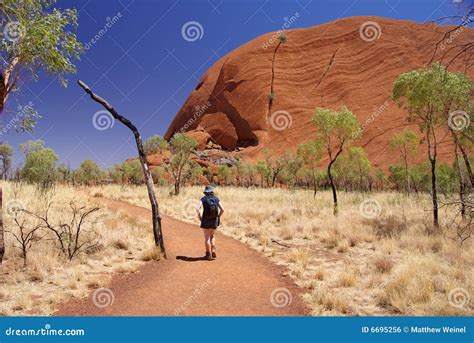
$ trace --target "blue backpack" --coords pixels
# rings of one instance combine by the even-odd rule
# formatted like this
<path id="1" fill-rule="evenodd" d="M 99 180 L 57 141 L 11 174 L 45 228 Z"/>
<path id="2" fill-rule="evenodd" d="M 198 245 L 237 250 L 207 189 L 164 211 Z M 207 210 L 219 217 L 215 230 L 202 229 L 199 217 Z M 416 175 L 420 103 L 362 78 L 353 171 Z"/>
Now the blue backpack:
<path id="1" fill-rule="evenodd" d="M 203 217 L 207 219 L 211 219 L 219 217 L 218 216 L 218 212 L 219 208 L 218 203 L 219 205 L 219 200 L 214 196 L 206 196 L 202 198 L 203 207 L 204 207 Z"/>

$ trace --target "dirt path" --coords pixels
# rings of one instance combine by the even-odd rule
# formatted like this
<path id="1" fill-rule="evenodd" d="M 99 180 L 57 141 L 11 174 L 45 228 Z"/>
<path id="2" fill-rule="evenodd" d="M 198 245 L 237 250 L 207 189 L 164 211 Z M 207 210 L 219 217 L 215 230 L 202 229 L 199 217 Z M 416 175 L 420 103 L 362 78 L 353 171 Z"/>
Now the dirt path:
<path id="1" fill-rule="evenodd" d="M 297 288 L 289 277 L 282 276 L 284 269 L 275 265 L 255 251 L 235 240 L 218 233 L 216 239 L 218 259 L 211 261 L 202 260 L 204 250 L 202 233 L 198 227 L 164 216 L 163 222 L 165 241 L 169 260 L 157 262 L 147 262 L 138 273 L 114 276 L 108 288 L 113 292 L 114 300 L 112 305 L 102 308 L 95 306 L 92 300 L 92 294 L 86 299 L 72 300 L 60 306 L 55 315 L 73 316 L 78 315 L 125 316 L 171 316 L 175 315 L 230 316 L 284 316 L 309 315 L 310 310 L 303 304 L 300 296 L 301 290 Z M 149 218 L 150 210 L 120 201 L 112 200 L 104 200 L 105 204 L 112 209 L 125 211 L 129 216 Z M 287 305 L 288 300 L 288 294 L 292 301 Z M 272 291 L 274 295 L 272 302 Z"/>

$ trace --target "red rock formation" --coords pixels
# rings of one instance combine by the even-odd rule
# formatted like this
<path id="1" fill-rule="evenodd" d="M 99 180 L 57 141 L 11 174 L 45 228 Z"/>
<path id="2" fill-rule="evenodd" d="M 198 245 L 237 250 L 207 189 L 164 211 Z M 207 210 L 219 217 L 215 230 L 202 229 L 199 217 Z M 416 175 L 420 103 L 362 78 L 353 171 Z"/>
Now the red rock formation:
<path id="1" fill-rule="evenodd" d="M 268 44 L 274 32 L 263 35 L 234 50 L 215 63 L 204 75 L 171 124 L 165 135 L 167 139 L 179 130 L 190 131 L 191 136 L 200 124 L 213 140 L 224 148 L 246 147 L 238 154 L 248 159 L 260 158 L 262 148 L 268 147 L 278 154 L 294 149 L 296 145 L 312 138 L 315 130 L 310 121 L 316 107 L 338 109 L 345 104 L 355 113 L 364 129 L 362 138 L 358 144 L 365 148 L 374 165 L 386 167 L 398 161 L 398 156 L 389 150 L 388 141 L 392 135 L 406 127 L 406 113 L 391 100 L 391 90 L 394 81 L 400 74 L 426 65 L 433 55 L 434 45 L 448 28 L 426 24 L 375 17 L 352 17 L 313 27 L 285 31 L 287 41 L 280 46 L 273 59 L 278 40 Z M 368 35 L 365 40 L 361 38 L 360 28 L 365 22 L 376 22 L 380 29 L 372 42 Z M 461 44 L 474 39 L 474 30 L 465 28 L 450 44 Z M 445 137 L 445 141 L 440 150 L 440 156 L 449 157 L 452 150 Z M 269 101 L 272 79 L 274 92 L 271 111 L 269 114 Z M 419 161 L 427 159 L 423 148 L 419 154 Z M 450 49 L 440 50 L 438 56 Z M 460 63 L 452 68 L 460 69 Z M 467 73 L 473 77 L 471 68 Z"/>

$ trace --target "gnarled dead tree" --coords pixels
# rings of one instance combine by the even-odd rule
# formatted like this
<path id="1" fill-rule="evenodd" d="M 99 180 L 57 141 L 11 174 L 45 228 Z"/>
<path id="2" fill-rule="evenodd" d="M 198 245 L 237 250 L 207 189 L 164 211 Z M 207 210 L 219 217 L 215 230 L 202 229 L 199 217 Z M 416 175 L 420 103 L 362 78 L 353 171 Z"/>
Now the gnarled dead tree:
<path id="1" fill-rule="evenodd" d="M 98 241 L 93 237 L 87 237 L 86 233 L 84 229 L 84 225 L 88 217 L 101 209 L 97 207 L 88 207 L 77 204 L 74 200 L 69 201 L 70 214 L 70 218 L 54 223 L 49 214 L 52 206 L 52 202 L 47 203 L 45 211 L 41 214 L 35 213 L 25 209 L 17 209 L 15 212 L 24 214 L 37 220 L 38 224 L 34 227 L 37 229 L 42 229 L 47 232 L 52 233 L 59 245 L 61 251 L 70 261 L 84 250 L 93 248 L 98 245 Z M 18 223 L 15 216 L 15 224 L 25 227 L 24 222 Z M 28 232 L 34 231 L 30 229 Z"/>
<path id="2" fill-rule="evenodd" d="M 154 190 L 154 185 L 148 164 L 140 133 L 134 124 L 126 118 L 118 113 L 106 100 L 91 91 L 90 89 L 83 81 L 79 80 L 78 83 L 81 88 L 95 101 L 100 104 L 117 120 L 131 130 L 134 136 L 144 176 L 152 211 L 152 215 L 153 231 L 155 243 L 159 247 L 162 254 L 166 259 L 166 253 L 162 231 L 161 220 L 157 199 Z"/>
<path id="3" fill-rule="evenodd" d="M 23 260 L 23 268 L 27 269 L 27 261 L 28 253 L 34 242 L 42 239 L 37 234 L 42 228 L 42 224 L 32 224 L 28 222 L 24 216 L 22 216 L 22 209 L 12 209 L 13 221 L 17 229 L 17 230 L 12 229 L 8 230 L 8 229 L 4 231 L 13 236 L 14 240 L 15 247 L 20 248 Z"/>

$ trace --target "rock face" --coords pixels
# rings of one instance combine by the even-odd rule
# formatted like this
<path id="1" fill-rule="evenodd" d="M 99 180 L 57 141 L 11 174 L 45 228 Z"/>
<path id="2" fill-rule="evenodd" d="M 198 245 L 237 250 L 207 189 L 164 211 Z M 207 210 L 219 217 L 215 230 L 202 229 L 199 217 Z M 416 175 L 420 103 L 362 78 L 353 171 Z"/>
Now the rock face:
<path id="1" fill-rule="evenodd" d="M 277 48 L 279 40 L 271 39 L 275 32 L 263 35 L 234 50 L 215 63 L 203 76 L 171 124 L 165 135 L 167 140 L 176 132 L 183 130 L 194 136 L 199 132 L 201 136 L 199 143 L 201 150 L 209 140 L 247 159 L 261 158 L 261 150 L 267 146 L 279 155 L 287 150 L 294 151 L 297 145 L 313 138 L 316 128 L 310 123 L 316 107 L 338 109 L 345 104 L 356 115 L 363 128 L 362 137 L 358 145 L 363 146 L 375 166 L 385 167 L 398 162 L 398 156 L 389 150 L 389 139 L 395 133 L 409 126 L 416 131 L 416 126 L 406 124 L 406 112 L 398 107 L 391 99 L 392 85 L 399 74 L 427 65 L 433 56 L 435 43 L 443 39 L 443 33 L 450 28 L 375 17 L 351 17 L 314 27 L 284 31 L 287 41 Z M 444 41 L 444 49 L 438 49 L 437 60 L 444 52 L 454 56 L 456 50 L 450 52 L 450 46 L 465 43 L 474 39 L 474 30 L 465 28 L 450 42 Z M 438 151 L 441 158 L 451 156 L 451 148 L 447 139 Z M 425 149 L 420 149 L 418 156 L 419 162 L 426 159 Z M 453 71 L 461 69 L 461 62 L 452 66 Z M 466 71 L 472 79 L 474 75 L 472 68 Z"/>

